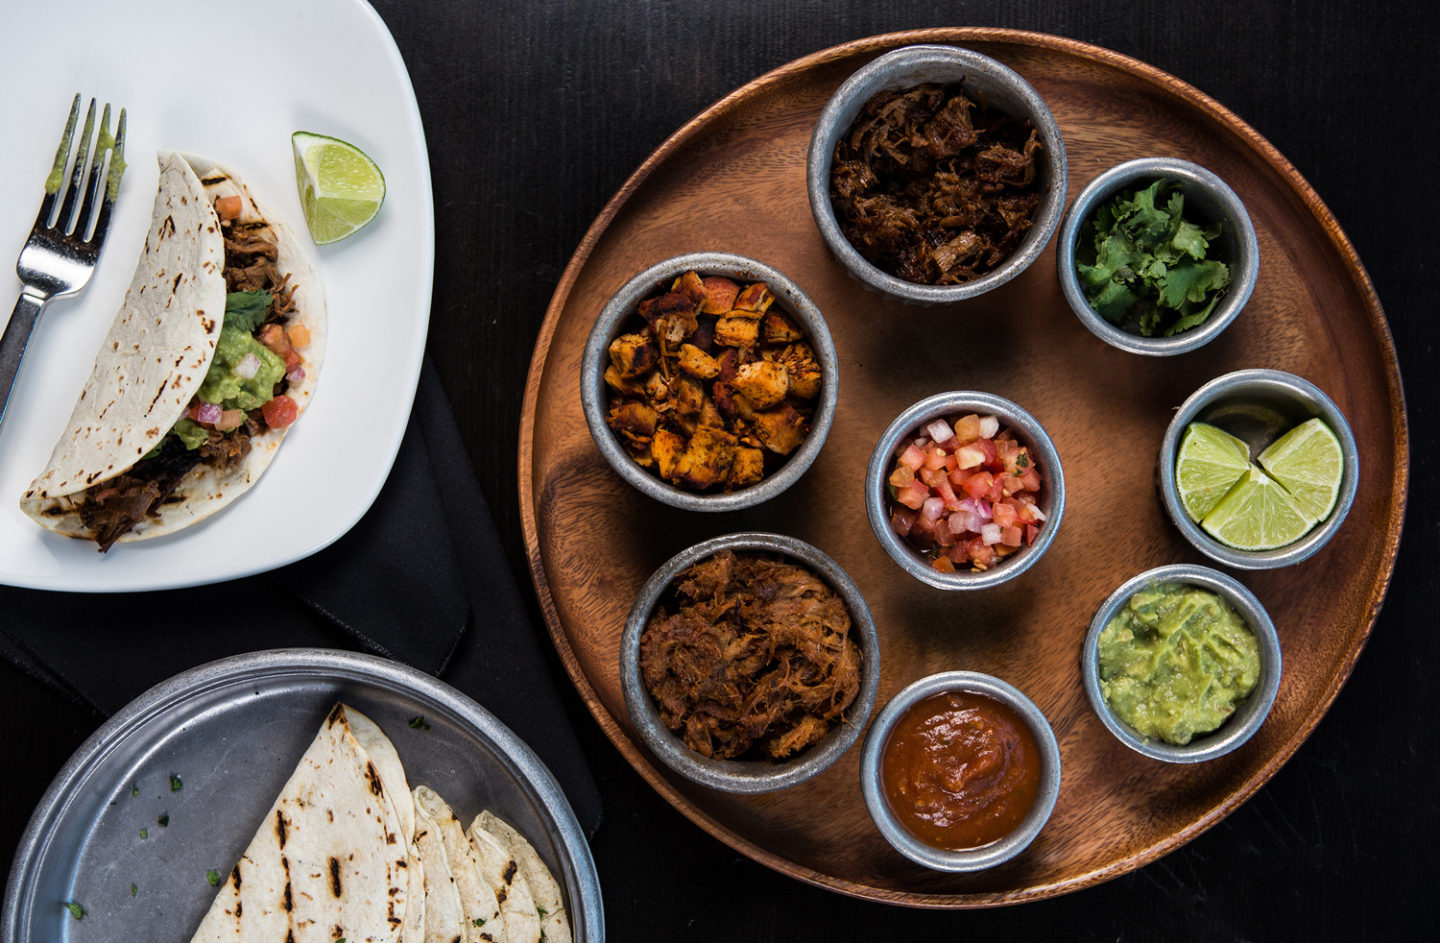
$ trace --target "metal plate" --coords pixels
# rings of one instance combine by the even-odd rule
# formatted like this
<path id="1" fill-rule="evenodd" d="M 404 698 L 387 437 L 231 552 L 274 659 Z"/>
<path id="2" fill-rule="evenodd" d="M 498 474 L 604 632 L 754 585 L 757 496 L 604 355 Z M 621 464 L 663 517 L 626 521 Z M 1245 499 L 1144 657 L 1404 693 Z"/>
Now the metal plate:
<path id="1" fill-rule="evenodd" d="M 374 720 L 392 738 L 412 787 L 427 784 L 448 800 L 465 824 L 487 807 L 527 835 L 561 884 L 577 942 L 604 939 L 603 911 L 596 869 L 578 822 L 554 778 L 527 746 L 476 702 L 434 678 L 397 663 L 361 654 L 293 648 L 227 658 L 184 672 L 146 692 L 109 720 L 67 762 L 43 797 L 21 840 L 8 884 L 0 927 L 5 943 L 107 940 L 185 940 L 191 936 L 215 895 L 206 872 L 229 873 L 336 700 L 353 706 Z M 79 902 L 86 915 L 77 921 L 63 904 Z M 409 726 L 419 716 L 429 727 Z M 172 774 L 184 785 L 172 790 Z"/>

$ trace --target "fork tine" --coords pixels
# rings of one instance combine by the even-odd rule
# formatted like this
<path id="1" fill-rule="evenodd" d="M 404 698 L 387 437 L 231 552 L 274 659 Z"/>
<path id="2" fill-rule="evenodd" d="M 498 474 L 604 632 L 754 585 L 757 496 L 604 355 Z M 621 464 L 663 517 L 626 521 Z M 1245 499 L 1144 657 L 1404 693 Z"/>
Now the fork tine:
<path id="1" fill-rule="evenodd" d="M 106 175 L 105 195 L 101 202 L 96 218 L 91 241 L 97 248 L 104 238 L 108 228 L 113 207 L 117 196 L 121 178 L 126 167 L 124 160 L 124 147 L 126 132 L 126 111 L 122 106 L 119 116 L 116 133 L 111 151 L 109 169 Z"/>
<path id="2" fill-rule="evenodd" d="M 110 133 L 110 103 L 105 103 L 93 154 L 91 158 L 85 197 L 80 206 L 75 225 L 74 235 L 77 240 L 86 242 L 92 227 L 96 198 L 105 179 L 102 172 L 106 155 L 113 150 L 114 141 Z"/>
<path id="3" fill-rule="evenodd" d="M 93 97 L 89 104 L 81 137 L 77 149 L 70 181 L 59 216 L 55 224 L 56 229 L 63 234 L 69 234 L 74 224 L 74 211 L 82 192 L 94 125 L 96 102 Z"/>
<path id="4" fill-rule="evenodd" d="M 77 122 L 81 95 L 76 92 L 70 111 L 50 172 L 46 180 L 43 198 L 36 222 L 36 228 L 50 228 L 51 218 L 58 193 L 64 183 L 64 172 L 68 162 L 73 133 Z"/>

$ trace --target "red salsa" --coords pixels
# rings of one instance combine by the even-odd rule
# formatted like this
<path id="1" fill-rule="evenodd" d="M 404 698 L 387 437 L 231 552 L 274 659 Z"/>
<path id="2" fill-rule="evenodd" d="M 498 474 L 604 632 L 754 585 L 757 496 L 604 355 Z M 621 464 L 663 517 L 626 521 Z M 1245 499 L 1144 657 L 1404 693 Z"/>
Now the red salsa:
<path id="1" fill-rule="evenodd" d="M 918 839 L 933 847 L 950 850 L 972 849 L 1003 838 L 1018 826 L 1034 804 L 1040 781 L 1038 745 L 1026 724 L 1010 707 L 986 696 L 969 692 L 945 692 L 917 702 L 902 715 L 886 742 L 882 759 L 882 779 L 888 804 L 904 828 Z"/>

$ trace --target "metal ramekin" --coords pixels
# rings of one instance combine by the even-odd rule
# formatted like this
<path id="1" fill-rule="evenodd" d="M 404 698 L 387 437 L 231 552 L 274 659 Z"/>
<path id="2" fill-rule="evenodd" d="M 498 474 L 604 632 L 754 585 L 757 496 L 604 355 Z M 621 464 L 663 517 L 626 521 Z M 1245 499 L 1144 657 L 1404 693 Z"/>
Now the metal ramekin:
<path id="1" fill-rule="evenodd" d="M 747 532 L 721 536 L 697 544 L 672 557 L 645 582 L 630 612 L 621 641 L 620 660 L 621 683 L 627 709 L 642 743 L 671 770 L 701 785 L 730 793 L 755 794 L 779 790 L 807 781 L 830 767 L 858 738 L 873 711 L 880 680 L 880 654 L 878 636 L 869 608 L 856 584 L 833 559 L 805 541 L 779 534 Z M 821 741 L 786 761 L 708 759 L 695 752 L 666 726 L 644 682 L 640 668 L 640 639 L 653 609 L 676 577 L 688 567 L 725 549 L 785 556 L 811 569 L 843 599 L 851 618 L 851 631 L 861 651 L 861 686 L 842 723 L 836 723 Z"/>
<path id="2" fill-rule="evenodd" d="M 1051 439 L 1034 417 L 1012 401 L 984 392 L 957 391 L 934 395 L 909 407 L 896 418 L 881 436 L 872 453 L 866 475 L 865 498 L 868 517 L 874 533 L 886 552 L 910 575 L 932 587 L 950 590 L 987 589 L 1019 576 L 1038 561 L 1052 543 L 1059 528 L 1065 505 L 1065 488 L 1060 459 Z M 1037 505 L 1046 516 L 1034 544 L 1018 551 L 991 569 L 978 572 L 959 570 L 946 574 L 938 570 L 891 527 L 888 481 L 901 441 L 917 434 L 925 424 L 935 419 L 961 416 L 972 413 L 996 416 L 1036 461 L 1043 486 Z"/>
<path id="3" fill-rule="evenodd" d="M 754 506 L 776 496 L 796 482 L 818 456 L 830 429 L 838 399 L 838 360 L 830 332 L 818 308 L 792 280 L 769 265 L 734 253 L 700 252 L 673 257 L 653 265 L 629 280 L 602 308 L 588 337 L 582 361 L 581 394 L 586 423 L 600 452 L 620 476 L 643 493 L 663 503 L 692 511 L 731 511 Z M 775 295 L 775 303 L 803 329 L 823 374 L 822 385 L 806 439 L 777 471 L 751 486 L 729 493 L 699 493 L 672 485 L 641 466 L 627 453 L 606 423 L 607 397 L 604 375 L 609 345 L 636 313 L 637 303 L 692 269 L 703 276 L 716 275 L 749 282 L 764 281 Z"/>
<path id="4" fill-rule="evenodd" d="M 1276 628 L 1262 604 L 1245 586 L 1229 575 L 1204 566 L 1180 564 L 1149 569 L 1125 582 L 1104 601 L 1091 623 L 1082 651 L 1082 674 L 1086 692 L 1094 712 L 1115 737 L 1136 752 L 1154 759 L 1181 764 L 1202 762 L 1229 753 L 1247 741 L 1262 725 L 1278 692 L 1282 668 L 1281 650 Z M 1189 744 L 1179 746 L 1141 736 L 1113 714 L 1101 694 L 1098 659 L 1098 639 L 1101 632 L 1135 592 L 1156 583 L 1178 583 L 1212 591 L 1226 600 L 1244 621 L 1259 643 L 1261 674 L 1254 689 L 1230 717 L 1215 731 L 1194 737 Z"/>
<path id="5" fill-rule="evenodd" d="M 1161 444 L 1158 467 L 1158 483 L 1164 506 L 1172 521 L 1190 543 L 1211 559 L 1238 569 L 1252 570 L 1282 567 L 1301 562 L 1319 551 L 1341 527 L 1356 496 L 1359 476 L 1358 450 L 1347 420 L 1336 404 L 1311 382 L 1293 374 L 1271 369 L 1247 369 L 1223 375 L 1201 386 L 1181 405 L 1169 424 Z M 1332 429 L 1339 441 L 1345 466 L 1337 502 L 1327 518 L 1294 543 L 1270 551 L 1246 551 L 1229 547 L 1209 535 L 1186 512 L 1177 493 L 1175 461 L 1186 427 L 1196 420 L 1215 425 L 1247 442 L 1253 459 L 1264 447 L 1294 426 L 1317 415 Z"/>
<path id="6" fill-rule="evenodd" d="M 1009 683 L 989 675 L 971 671 L 946 671 L 917 680 L 895 695 L 876 716 L 864 744 L 861 763 L 861 782 L 864 799 L 873 821 L 889 843 L 908 858 L 926 867 L 949 872 L 969 872 L 987 869 L 1015 857 L 1033 841 L 1048 820 L 1057 799 L 1061 776 L 1061 762 L 1057 738 L 1043 713 L 1030 699 Z M 1011 708 L 1028 726 L 1039 749 L 1040 785 L 1029 813 L 1009 835 L 985 845 L 959 851 L 936 848 L 921 841 L 904 828 L 894 813 L 884 792 L 882 764 L 885 748 L 897 721 L 915 704 L 933 695 L 958 691 L 985 695 Z"/>
<path id="7" fill-rule="evenodd" d="M 1080 192 L 1065 216 L 1057 243 L 1057 267 L 1063 294 L 1077 317 L 1090 331 L 1110 345 L 1139 355 L 1166 356 L 1190 352 L 1210 342 L 1232 323 L 1251 296 L 1258 276 L 1259 250 L 1255 230 L 1240 198 L 1222 179 L 1199 164 L 1173 157 L 1151 157 L 1127 161 L 1099 175 Z M 1184 196 L 1187 217 L 1222 222 L 1221 236 L 1214 244 L 1217 258 L 1228 263 L 1232 280 L 1224 296 L 1203 324 L 1169 337 L 1143 337 L 1110 323 L 1090 306 L 1078 279 L 1075 258 L 1081 230 L 1102 205 L 1122 191 L 1144 187 L 1160 178 L 1177 181 Z"/>
<path id="8" fill-rule="evenodd" d="M 940 45 L 917 45 L 894 50 L 862 67 L 843 83 L 826 104 L 814 127 L 807 158 L 807 186 L 812 213 L 827 246 L 853 277 L 870 290 L 910 303 L 930 305 L 949 304 L 974 298 L 1013 279 L 1035 261 L 1056 230 L 1064 207 L 1067 183 L 1066 153 L 1059 126 L 1043 99 L 1020 75 L 992 58 L 966 49 Z M 830 198 L 830 174 L 837 142 L 848 130 L 867 101 L 881 91 L 911 88 L 924 83 L 963 84 L 968 94 L 1012 115 L 1027 118 L 1038 133 L 1041 147 L 1037 171 L 1043 193 L 1032 219 L 1032 225 L 1013 254 L 996 269 L 965 284 L 937 286 L 913 283 L 887 273 L 866 260 L 842 234 Z"/>

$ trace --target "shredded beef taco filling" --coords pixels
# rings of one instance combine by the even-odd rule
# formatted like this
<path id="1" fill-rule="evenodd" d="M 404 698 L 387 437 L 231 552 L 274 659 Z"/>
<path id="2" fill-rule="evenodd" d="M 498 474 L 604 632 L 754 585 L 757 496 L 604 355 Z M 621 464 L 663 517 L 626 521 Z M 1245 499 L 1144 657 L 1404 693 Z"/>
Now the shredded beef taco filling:
<path id="1" fill-rule="evenodd" d="M 197 466 L 207 465 L 222 473 L 234 468 L 251 452 L 250 438 L 267 428 L 260 409 L 252 409 L 238 428 L 222 431 L 209 428 L 207 438 L 195 448 L 188 448 L 173 434 L 165 436 L 159 448 L 121 475 L 87 489 L 81 496 L 79 511 L 83 523 L 91 530 L 102 552 L 164 504 L 184 476 Z M 296 311 L 289 276 L 280 274 L 277 266 L 278 250 L 271 229 L 264 223 L 221 222 L 225 253 L 224 276 L 228 292 L 270 292 L 270 306 L 256 334 L 268 324 L 283 324 Z M 287 391 L 290 382 L 283 377 L 274 387 L 275 396 Z"/>
<path id="2" fill-rule="evenodd" d="M 806 567 L 760 555 L 736 554 L 727 550 L 693 566 L 678 577 L 672 599 L 658 608 L 641 637 L 641 673 L 666 725 L 681 735 L 689 748 L 704 756 L 719 758 L 767 757 L 782 760 L 820 741 L 835 723 L 841 723 L 860 686 L 860 651 L 849 633 L 851 619 L 843 600 Z"/>
<path id="3" fill-rule="evenodd" d="M 830 183 L 831 199 L 843 234 L 866 259 L 890 274 L 910 282 L 937 285 L 966 283 L 993 270 L 1014 252 L 1028 230 L 1041 195 L 1034 161 L 1040 146 L 1037 131 L 1026 121 L 970 101 L 958 85 L 925 84 L 906 90 L 882 93 L 869 100 L 852 126 L 836 145 Z"/>

